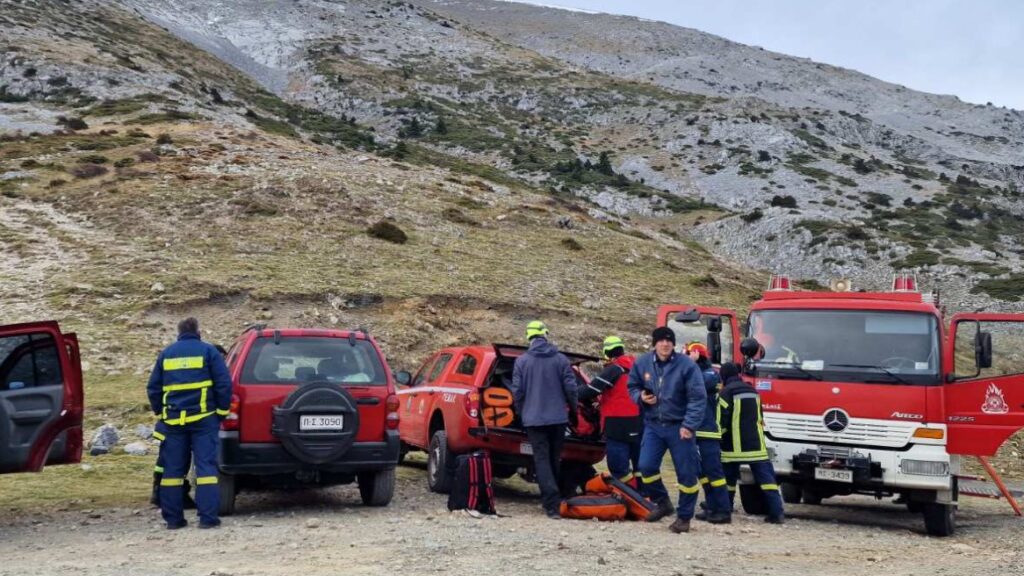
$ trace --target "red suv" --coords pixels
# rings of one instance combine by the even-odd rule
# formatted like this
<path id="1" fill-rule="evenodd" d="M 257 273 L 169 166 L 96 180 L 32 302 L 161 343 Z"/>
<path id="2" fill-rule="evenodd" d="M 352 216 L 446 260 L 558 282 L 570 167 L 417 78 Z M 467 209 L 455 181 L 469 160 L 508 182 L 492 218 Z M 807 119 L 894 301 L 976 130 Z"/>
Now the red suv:
<path id="1" fill-rule="evenodd" d="M 222 422 L 220 463 L 221 514 L 233 514 L 237 490 L 307 484 L 330 485 L 357 482 L 364 505 L 385 506 L 392 499 L 400 445 L 398 405 L 394 379 L 376 342 L 366 332 L 318 329 L 271 329 L 257 325 L 244 331 L 228 351 L 227 364 L 234 384 L 230 415 Z"/>
<path id="2" fill-rule="evenodd" d="M 45 464 L 63 464 L 80 462 L 82 452 L 83 384 L 78 342 L 75 334 L 63 334 L 55 321 L 0 326 L 0 473 L 40 471 Z"/>

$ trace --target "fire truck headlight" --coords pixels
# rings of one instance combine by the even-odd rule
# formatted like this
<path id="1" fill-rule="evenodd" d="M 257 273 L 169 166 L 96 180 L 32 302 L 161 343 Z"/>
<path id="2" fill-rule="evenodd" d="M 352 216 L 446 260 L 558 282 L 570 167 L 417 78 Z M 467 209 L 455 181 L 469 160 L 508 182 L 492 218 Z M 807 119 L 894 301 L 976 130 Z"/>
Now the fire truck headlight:
<path id="1" fill-rule="evenodd" d="M 929 476 L 945 476 L 949 474 L 949 464 L 945 462 L 929 461 L 906 459 L 901 461 L 900 466 L 902 474 Z"/>

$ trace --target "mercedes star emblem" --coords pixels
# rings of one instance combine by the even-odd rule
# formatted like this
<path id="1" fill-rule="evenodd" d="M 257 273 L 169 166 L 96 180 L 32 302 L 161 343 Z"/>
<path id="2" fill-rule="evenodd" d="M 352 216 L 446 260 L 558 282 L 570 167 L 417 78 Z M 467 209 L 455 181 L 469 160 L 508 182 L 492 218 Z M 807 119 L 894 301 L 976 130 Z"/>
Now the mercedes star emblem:
<path id="1" fill-rule="evenodd" d="M 847 413 L 839 409 L 831 409 L 825 413 L 823 420 L 824 424 L 830 431 L 838 433 L 846 429 L 849 424 L 849 417 Z"/>

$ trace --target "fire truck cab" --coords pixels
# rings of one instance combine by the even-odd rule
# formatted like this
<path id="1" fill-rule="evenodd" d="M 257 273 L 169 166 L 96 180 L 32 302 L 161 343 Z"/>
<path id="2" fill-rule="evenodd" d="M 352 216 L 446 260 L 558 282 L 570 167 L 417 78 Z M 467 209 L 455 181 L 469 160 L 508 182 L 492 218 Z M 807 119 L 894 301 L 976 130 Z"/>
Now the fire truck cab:
<path id="1" fill-rule="evenodd" d="M 792 291 L 787 278 L 773 278 L 770 289 L 751 306 L 749 317 L 741 326 L 732 310 L 681 305 L 661 306 L 658 322 L 677 331 L 677 343 L 706 338 L 714 362 L 729 361 L 743 362 L 745 378 L 754 385 L 761 397 L 767 448 L 787 503 L 819 504 L 823 498 L 865 493 L 880 498 L 897 494 L 910 510 L 923 513 L 927 533 L 944 537 L 954 532 L 961 456 L 991 456 L 1013 434 L 1024 427 L 1024 314 L 963 313 L 946 320 L 932 295 L 916 292 L 916 278 L 899 274 L 890 292 Z M 740 484 L 741 501 L 747 513 L 760 511 L 759 492 Z"/>

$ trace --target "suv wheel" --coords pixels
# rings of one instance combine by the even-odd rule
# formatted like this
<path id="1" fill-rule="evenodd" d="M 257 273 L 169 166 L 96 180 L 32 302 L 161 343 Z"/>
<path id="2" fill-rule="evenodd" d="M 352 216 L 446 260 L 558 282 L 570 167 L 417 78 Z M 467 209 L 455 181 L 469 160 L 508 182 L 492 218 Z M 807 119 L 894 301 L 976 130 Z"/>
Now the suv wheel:
<path id="1" fill-rule="evenodd" d="M 439 430 L 434 433 L 429 444 L 427 468 L 428 478 L 428 486 L 431 491 L 438 493 L 446 494 L 450 492 L 453 481 L 452 467 L 454 456 L 447 445 L 447 436 L 445 431 Z"/>
<path id="2" fill-rule="evenodd" d="M 386 506 L 392 500 L 395 484 L 395 468 L 373 472 L 360 473 L 357 478 L 359 490 L 363 504 L 369 506 Z"/>
<path id="3" fill-rule="evenodd" d="M 221 473 L 218 479 L 219 501 L 219 516 L 229 516 L 234 514 L 236 501 L 237 489 L 235 476 Z"/>

